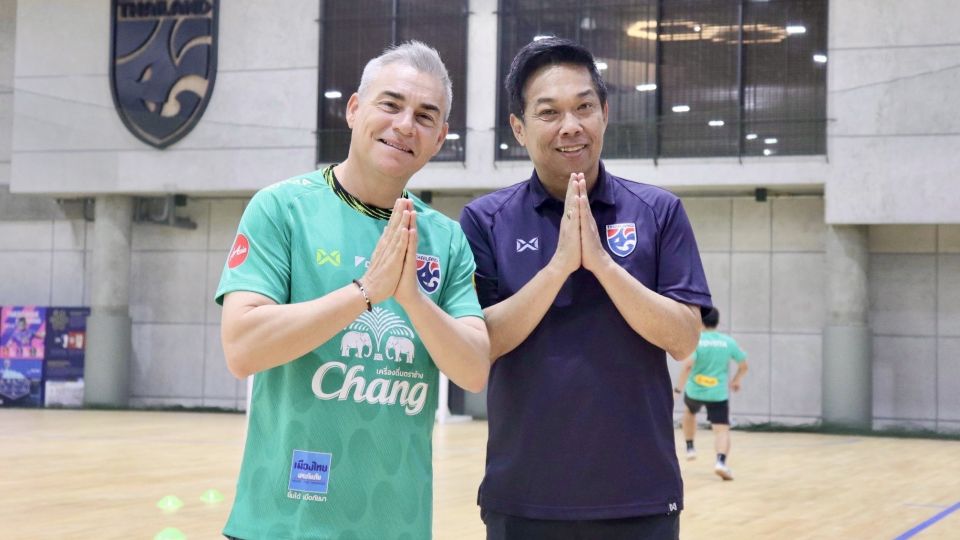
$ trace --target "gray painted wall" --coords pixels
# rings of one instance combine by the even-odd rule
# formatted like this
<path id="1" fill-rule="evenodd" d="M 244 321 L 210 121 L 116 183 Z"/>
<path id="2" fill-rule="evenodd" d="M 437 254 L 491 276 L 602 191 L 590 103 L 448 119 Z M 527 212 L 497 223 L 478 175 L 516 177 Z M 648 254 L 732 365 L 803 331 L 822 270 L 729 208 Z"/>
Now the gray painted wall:
<path id="1" fill-rule="evenodd" d="M 960 17 L 960 4 L 953 0 L 835 0 L 830 2 L 828 83 L 829 151 L 831 164 L 826 184 L 827 221 L 831 223 L 960 223 L 960 197 L 956 196 L 960 158 L 960 62 L 960 41 L 951 24 L 939 23 Z"/>

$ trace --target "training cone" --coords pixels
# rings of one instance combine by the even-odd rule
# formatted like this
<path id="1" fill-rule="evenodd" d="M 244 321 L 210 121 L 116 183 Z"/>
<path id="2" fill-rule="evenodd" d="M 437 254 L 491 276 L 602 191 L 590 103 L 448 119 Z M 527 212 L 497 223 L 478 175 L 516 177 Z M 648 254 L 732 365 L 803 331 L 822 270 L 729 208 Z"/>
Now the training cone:
<path id="1" fill-rule="evenodd" d="M 168 495 L 159 500 L 156 505 L 158 508 L 166 512 L 172 512 L 177 510 L 185 504 L 179 498 L 173 495 Z"/>
<path id="2" fill-rule="evenodd" d="M 202 501 L 208 504 L 214 504 L 222 502 L 225 499 L 222 493 L 215 489 L 209 489 L 203 493 L 201 497 Z"/>
<path id="3" fill-rule="evenodd" d="M 170 527 L 172 528 L 166 528 L 159 532 L 154 536 L 153 540 L 186 540 L 187 537 L 178 529 Z"/>

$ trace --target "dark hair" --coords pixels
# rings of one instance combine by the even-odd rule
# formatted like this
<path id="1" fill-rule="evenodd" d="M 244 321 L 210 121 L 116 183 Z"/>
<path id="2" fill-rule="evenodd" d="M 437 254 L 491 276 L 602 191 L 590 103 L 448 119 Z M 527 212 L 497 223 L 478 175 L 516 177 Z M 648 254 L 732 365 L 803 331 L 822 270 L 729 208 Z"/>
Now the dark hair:
<path id="1" fill-rule="evenodd" d="M 584 67 L 590 74 L 595 90 L 602 106 L 607 103 L 607 88 L 597 69 L 593 55 L 583 46 L 569 39 L 550 37 L 534 41 L 523 47 L 514 58 L 505 81 L 505 87 L 509 102 L 509 112 L 522 120 L 525 104 L 524 87 L 530 76 L 543 66 L 549 65 L 570 64 Z"/>
<path id="2" fill-rule="evenodd" d="M 702 321 L 704 326 L 710 328 L 714 328 L 718 326 L 720 314 L 716 307 L 711 307 L 709 310 L 702 314 Z"/>

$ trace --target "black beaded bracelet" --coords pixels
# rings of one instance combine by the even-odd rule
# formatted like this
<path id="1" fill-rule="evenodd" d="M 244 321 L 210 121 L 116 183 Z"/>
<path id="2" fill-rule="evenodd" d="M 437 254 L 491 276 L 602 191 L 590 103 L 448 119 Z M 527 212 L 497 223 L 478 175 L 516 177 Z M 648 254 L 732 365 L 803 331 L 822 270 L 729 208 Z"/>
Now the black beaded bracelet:
<path id="1" fill-rule="evenodd" d="M 367 307 L 367 311 L 372 311 L 372 305 L 369 297 L 363 284 L 357 279 L 353 279 L 352 281 L 359 289 L 366 303 Z"/>

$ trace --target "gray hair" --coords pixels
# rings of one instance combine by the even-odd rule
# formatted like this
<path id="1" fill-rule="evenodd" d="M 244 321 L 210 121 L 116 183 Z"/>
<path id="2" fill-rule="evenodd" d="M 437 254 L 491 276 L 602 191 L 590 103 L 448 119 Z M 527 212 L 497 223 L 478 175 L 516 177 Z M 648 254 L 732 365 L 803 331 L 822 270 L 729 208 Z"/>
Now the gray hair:
<path id="1" fill-rule="evenodd" d="M 451 79 L 437 51 L 433 48 L 419 41 L 410 41 L 387 48 L 381 55 L 369 61 L 364 68 L 357 93 L 363 95 L 371 82 L 378 74 L 382 67 L 393 64 L 403 64 L 414 68 L 421 72 L 429 74 L 437 78 L 442 84 L 445 90 L 444 115 L 445 122 L 449 117 L 453 94 Z"/>

